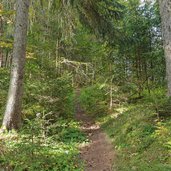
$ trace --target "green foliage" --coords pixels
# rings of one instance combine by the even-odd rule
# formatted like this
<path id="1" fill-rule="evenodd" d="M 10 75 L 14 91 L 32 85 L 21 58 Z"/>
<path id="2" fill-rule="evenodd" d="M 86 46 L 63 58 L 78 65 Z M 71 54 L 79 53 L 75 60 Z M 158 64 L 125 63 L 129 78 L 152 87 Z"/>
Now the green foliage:
<path id="1" fill-rule="evenodd" d="M 81 91 L 80 100 L 81 104 L 84 108 L 87 113 L 95 117 L 99 117 L 107 113 L 108 109 L 108 105 L 106 101 L 107 99 L 107 97 L 105 87 L 102 88 L 101 85 L 97 84 L 86 88 Z"/>
<path id="2" fill-rule="evenodd" d="M 112 42 L 115 40 L 110 38 L 113 37 L 117 36 L 118 31 L 113 23 L 115 20 L 121 18 L 122 13 L 122 9 L 125 7 L 118 1 L 113 1 L 115 2 L 108 0 L 99 0 L 101 1 L 94 0 L 82 1 L 84 0 L 79 1 L 77 0 L 73 0 L 73 3 L 74 1 L 79 14 L 81 23 L 87 27 L 97 35 L 101 37 L 106 38 Z"/>
<path id="3" fill-rule="evenodd" d="M 74 112 L 74 104 L 73 100 L 74 98 L 73 93 L 73 89 L 71 83 L 71 79 L 70 75 L 67 74 L 62 77 L 57 77 L 56 73 L 54 69 L 50 67 L 50 64 L 46 63 L 46 66 L 47 67 L 43 66 L 45 63 L 42 66 L 37 66 L 37 60 L 35 59 L 33 60 L 29 60 L 26 67 L 26 71 L 28 71 L 26 75 L 25 93 L 24 98 L 24 113 L 26 117 L 33 117 L 38 113 L 47 113 L 51 112 L 55 115 L 53 116 L 57 119 L 59 116 L 66 117 L 72 117 Z"/>

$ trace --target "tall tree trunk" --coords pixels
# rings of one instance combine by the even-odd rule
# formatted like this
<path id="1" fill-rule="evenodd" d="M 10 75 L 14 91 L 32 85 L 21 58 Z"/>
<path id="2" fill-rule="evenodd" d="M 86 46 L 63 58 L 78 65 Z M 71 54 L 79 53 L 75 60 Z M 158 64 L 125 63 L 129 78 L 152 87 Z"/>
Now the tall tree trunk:
<path id="1" fill-rule="evenodd" d="M 169 0 L 159 0 L 160 11 L 162 23 L 162 32 L 164 44 L 164 49 L 166 61 L 166 73 L 168 84 L 168 96 L 171 96 L 171 1 Z"/>
<path id="2" fill-rule="evenodd" d="M 3 35 L 3 20 L 1 15 L 0 17 L 0 37 L 4 36 Z M 3 50 L 0 46 L 0 67 L 3 67 Z"/>
<path id="3" fill-rule="evenodd" d="M 14 42 L 13 55 L 11 73 L 10 87 L 9 88 L 8 99 L 6 107 L 6 109 L 3 121 L 3 129 L 11 130 L 12 129 L 18 129 L 21 125 L 21 112 L 23 88 L 23 81 L 24 71 L 26 52 L 26 40 L 27 34 L 28 18 L 29 4 L 30 0 L 17 0 L 16 9 L 16 21 L 15 25 Z"/>

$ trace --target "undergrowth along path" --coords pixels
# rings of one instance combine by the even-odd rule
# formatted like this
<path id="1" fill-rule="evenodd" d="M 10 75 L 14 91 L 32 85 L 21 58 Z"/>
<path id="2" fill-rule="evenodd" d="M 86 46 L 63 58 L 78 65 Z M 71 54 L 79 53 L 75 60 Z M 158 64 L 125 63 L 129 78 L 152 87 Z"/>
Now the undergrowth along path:
<path id="1" fill-rule="evenodd" d="M 82 109 L 78 100 L 78 98 L 76 101 L 76 118 L 81 124 L 81 128 L 83 132 L 87 134 L 88 137 L 90 142 L 88 145 L 81 147 L 80 148 L 80 157 L 83 162 L 84 162 L 85 166 L 85 171 L 114 171 L 114 169 L 113 164 L 116 156 L 111 142 L 110 143 L 110 139 L 107 136 L 101 129 L 90 116 L 86 115 L 84 111 Z M 79 92 L 77 92 L 77 98 L 79 97 Z"/>

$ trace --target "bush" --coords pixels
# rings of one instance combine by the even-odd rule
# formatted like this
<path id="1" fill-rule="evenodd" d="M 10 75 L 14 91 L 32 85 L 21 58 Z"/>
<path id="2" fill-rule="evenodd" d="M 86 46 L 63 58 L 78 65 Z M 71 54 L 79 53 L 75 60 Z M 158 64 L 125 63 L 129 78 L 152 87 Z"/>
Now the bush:
<path id="1" fill-rule="evenodd" d="M 101 88 L 101 86 L 99 85 L 94 85 L 90 87 L 88 87 L 86 88 L 81 91 L 80 100 L 81 104 L 87 113 L 88 114 L 93 115 L 91 116 L 97 117 L 101 116 L 107 113 L 108 109 L 108 105 L 107 101 L 108 97 L 107 98 L 105 87 Z"/>

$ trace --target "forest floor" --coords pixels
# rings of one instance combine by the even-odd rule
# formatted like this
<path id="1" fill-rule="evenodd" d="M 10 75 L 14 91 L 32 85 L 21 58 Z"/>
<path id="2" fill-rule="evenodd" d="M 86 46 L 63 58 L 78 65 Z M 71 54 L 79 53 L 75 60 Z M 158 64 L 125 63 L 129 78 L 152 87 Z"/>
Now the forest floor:
<path id="1" fill-rule="evenodd" d="M 89 116 L 85 114 L 85 113 L 82 109 L 78 101 L 76 103 L 76 118 L 81 124 L 81 128 L 84 133 L 88 136 L 89 141 L 88 145 L 86 145 L 82 147 L 80 147 L 80 157 L 81 159 L 84 163 L 85 167 L 85 171 L 113 171 L 113 164 L 116 156 L 114 151 L 112 143 L 111 144 L 110 140 L 107 135 L 103 132 L 98 124 L 96 124 L 92 117 Z M 79 93 L 77 93 L 77 96 L 79 96 Z"/>

